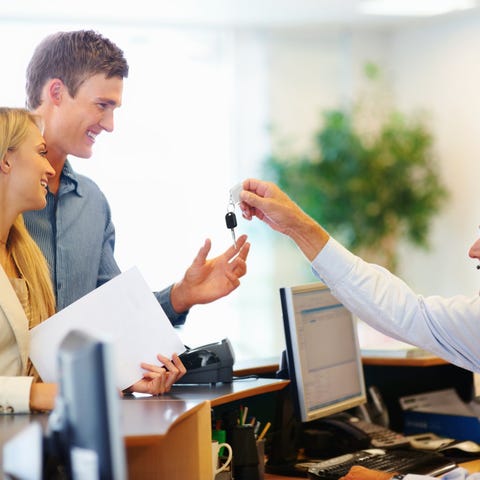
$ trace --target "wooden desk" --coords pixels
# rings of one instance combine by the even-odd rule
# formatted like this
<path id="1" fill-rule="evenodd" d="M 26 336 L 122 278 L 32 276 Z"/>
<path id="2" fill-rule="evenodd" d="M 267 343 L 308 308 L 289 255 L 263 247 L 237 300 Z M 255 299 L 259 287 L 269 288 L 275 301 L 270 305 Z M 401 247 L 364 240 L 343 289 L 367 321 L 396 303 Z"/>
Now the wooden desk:
<path id="1" fill-rule="evenodd" d="M 159 478 L 173 480 L 201 480 L 211 478 L 211 407 L 254 396 L 283 389 L 289 382 L 269 379 L 249 379 L 235 381 L 230 384 L 202 385 L 182 385 L 174 386 L 169 394 L 159 397 L 133 397 L 122 402 L 124 435 L 126 439 L 129 478 Z M 185 452 L 188 441 L 188 454 Z"/>
<path id="2" fill-rule="evenodd" d="M 400 357 L 388 357 L 362 356 L 362 361 L 363 365 L 392 366 L 422 367 L 425 367 L 441 365 L 445 365 L 449 363 L 445 360 L 432 355 L 427 356 L 411 357 L 398 358 Z"/>
<path id="3" fill-rule="evenodd" d="M 281 380 L 265 379 L 250 379 L 212 386 L 174 386 L 170 393 L 160 397 L 128 397 L 121 401 L 122 428 L 125 439 L 129 479 L 133 480 L 146 478 L 151 479 L 186 480 L 210 480 L 212 476 L 211 453 L 211 407 L 269 392 L 274 392 L 282 389 L 290 382 Z M 45 429 L 48 421 L 48 415 L 0 415 L 0 467 L 2 463 L 2 445 L 31 422 L 39 421 Z M 0 478 L 3 478 L 3 468 L 0 468 Z"/>

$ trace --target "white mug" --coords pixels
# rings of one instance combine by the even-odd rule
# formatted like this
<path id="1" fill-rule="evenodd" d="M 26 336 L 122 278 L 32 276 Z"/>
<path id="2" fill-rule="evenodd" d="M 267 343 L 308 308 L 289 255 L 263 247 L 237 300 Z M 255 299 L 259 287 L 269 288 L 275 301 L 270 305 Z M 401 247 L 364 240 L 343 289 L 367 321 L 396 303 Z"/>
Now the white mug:
<path id="1" fill-rule="evenodd" d="M 220 443 L 217 441 L 212 441 L 212 460 L 213 480 L 214 480 L 216 475 L 220 472 L 225 470 L 231 462 L 232 458 L 232 450 L 231 446 L 227 443 Z M 228 452 L 228 457 L 224 463 L 219 467 L 219 451 L 223 446 Z"/>

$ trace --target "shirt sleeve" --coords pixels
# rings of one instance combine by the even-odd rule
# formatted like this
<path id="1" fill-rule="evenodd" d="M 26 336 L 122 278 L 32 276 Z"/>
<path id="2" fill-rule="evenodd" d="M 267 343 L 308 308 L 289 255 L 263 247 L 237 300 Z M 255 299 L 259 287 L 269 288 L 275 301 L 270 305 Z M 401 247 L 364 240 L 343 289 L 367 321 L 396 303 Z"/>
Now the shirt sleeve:
<path id="1" fill-rule="evenodd" d="M 170 299 L 171 291 L 173 284 L 165 289 L 158 292 L 153 292 L 158 301 L 161 305 L 166 314 L 173 326 L 179 326 L 184 324 L 186 320 L 189 311 L 178 313 L 174 310 Z"/>
<path id="2" fill-rule="evenodd" d="M 480 315 L 480 297 L 455 296 L 448 298 L 437 296 L 425 297 L 415 294 L 407 284 L 384 268 L 364 261 L 350 252 L 330 237 L 326 245 L 312 262 L 314 273 L 330 288 L 332 292 L 353 314 L 383 333 L 395 338 L 423 348 L 463 368 L 474 371 L 480 371 L 480 360 L 477 347 L 480 341 L 480 331 L 477 326 Z"/>
<path id="3" fill-rule="evenodd" d="M 427 480 L 431 479 L 434 480 L 435 477 L 424 475 L 412 474 L 408 474 L 403 477 L 403 480 Z"/>
<path id="4" fill-rule="evenodd" d="M 443 480 L 476 480 L 480 479 L 480 473 L 476 473 L 469 475 L 468 471 L 464 468 L 458 467 L 445 474 L 440 478 Z M 403 480 L 424 480 L 437 478 L 439 477 L 434 477 L 430 476 L 414 474 L 408 474 L 403 477 Z"/>
<path id="5" fill-rule="evenodd" d="M 14 377 L 8 376 L 0 376 L 0 414 L 26 413 L 30 413 L 30 393 L 33 377 L 18 376 Z"/>

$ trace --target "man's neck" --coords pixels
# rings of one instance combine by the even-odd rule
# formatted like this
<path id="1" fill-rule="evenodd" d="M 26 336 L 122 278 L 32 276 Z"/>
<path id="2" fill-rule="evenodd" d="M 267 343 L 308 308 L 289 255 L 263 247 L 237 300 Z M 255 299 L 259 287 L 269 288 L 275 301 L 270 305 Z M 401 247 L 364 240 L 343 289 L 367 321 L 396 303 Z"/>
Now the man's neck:
<path id="1" fill-rule="evenodd" d="M 47 144 L 47 149 L 49 153 L 47 155 L 49 161 L 55 171 L 55 175 L 49 179 L 48 186 L 50 192 L 55 195 L 57 194 L 60 184 L 60 180 L 63 168 L 67 159 L 66 155 L 56 155 L 54 151 L 48 147 L 48 141 Z"/>

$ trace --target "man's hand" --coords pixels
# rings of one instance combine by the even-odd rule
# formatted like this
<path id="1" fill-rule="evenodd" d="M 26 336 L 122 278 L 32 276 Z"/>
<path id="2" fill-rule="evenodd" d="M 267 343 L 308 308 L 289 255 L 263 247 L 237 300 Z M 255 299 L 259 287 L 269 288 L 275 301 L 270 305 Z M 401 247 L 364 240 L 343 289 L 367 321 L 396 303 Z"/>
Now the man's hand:
<path id="1" fill-rule="evenodd" d="M 250 247 L 245 234 L 237 239 L 237 249 L 232 245 L 222 254 L 212 259 L 206 260 L 211 248 L 211 242 L 208 238 L 199 251 L 191 266 L 187 270 L 182 280 L 174 285 L 171 292 L 171 299 L 172 305 L 176 312 L 183 312 L 188 310 L 196 304 L 206 304 L 225 296 L 237 288 L 240 284 L 240 279 L 247 271 L 246 261 Z"/>
<path id="2" fill-rule="evenodd" d="M 154 395 L 160 395 L 169 391 L 170 391 L 172 385 L 186 373 L 186 369 L 179 357 L 175 354 L 173 355 L 171 360 L 160 354 L 157 355 L 159 362 L 163 363 L 163 366 L 142 363 L 141 367 L 146 370 L 141 380 L 137 382 L 127 390 L 131 392 L 146 393 Z"/>
<path id="3" fill-rule="evenodd" d="M 353 466 L 350 470 L 345 476 L 340 478 L 339 480 L 387 480 L 391 478 L 395 474 L 375 470 L 371 470 L 361 466 Z"/>
<path id="4" fill-rule="evenodd" d="M 250 221 L 254 216 L 266 223 L 274 230 L 288 235 L 290 230 L 306 220 L 307 216 L 296 203 L 291 200 L 278 186 L 273 183 L 259 180 L 251 178 L 243 182 L 244 189 L 240 194 L 241 201 L 240 206 L 243 217 Z"/>
<path id="5" fill-rule="evenodd" d="M 240 194 L 242 215 L 245 219 L 250 220 L 255 216 L 274 230 L 289 236 L 311 262 L 323 248 L 329 239 L 328 233 L 315 221 L 300 208 L 289 196 L 273 183 L 250 178 L 243 182 L 243 189 Z"/>

